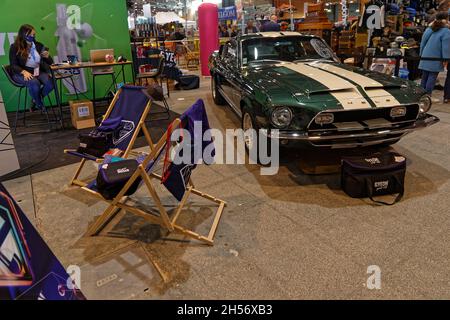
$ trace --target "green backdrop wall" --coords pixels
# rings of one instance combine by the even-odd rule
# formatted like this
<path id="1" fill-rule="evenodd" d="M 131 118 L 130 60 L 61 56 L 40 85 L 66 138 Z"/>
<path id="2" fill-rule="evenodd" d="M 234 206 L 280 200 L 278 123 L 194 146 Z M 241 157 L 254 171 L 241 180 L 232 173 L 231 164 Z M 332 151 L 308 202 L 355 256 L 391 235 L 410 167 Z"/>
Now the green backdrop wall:
<path id="1" fill-rule="evenodd" d="M 127 20 L 126 0 L 69 0 L 0 0 L 0 65 L 9 64 L 9 52 L 10 42 L 21 25 L 27 23 L 33 25 L 37 32 L 37 40 L 49 48 L 52 56 L 65 51 L 64 47 L 72 46 L 72 51 L 78 48 L 82 61 L 89 61 L 90 49 L 105 49 L 114 48 L 116 57 L 123 54 L 131 61 L 131 53 Z M 7 110 L 14 111 L 17 105 L 18 89 L 11 86 L 4 74 L 0 71 L 0 87 Z M 97 81 L 97 96 L 103 95 L 111 83 L 111 77 L 99 77 Z M 92 77 L 89 70 L 84 71 L 86 95 L 91 98 Z M 126 67 L 127 80 L 131 81 L 132 74 L 130 67 Z M 62 35 L 67 36 L 73 35 L 76 29 L 76 38 L 62 40 Z M 69 92 L 65 88 L 64 100 L 70 99 Z M 69 18 L 69 25 L 72 29 L 67 28 L 67 21 L 63 19 L 64 15 Z M 122 82 L 122 76 L 117 80 Z"/>

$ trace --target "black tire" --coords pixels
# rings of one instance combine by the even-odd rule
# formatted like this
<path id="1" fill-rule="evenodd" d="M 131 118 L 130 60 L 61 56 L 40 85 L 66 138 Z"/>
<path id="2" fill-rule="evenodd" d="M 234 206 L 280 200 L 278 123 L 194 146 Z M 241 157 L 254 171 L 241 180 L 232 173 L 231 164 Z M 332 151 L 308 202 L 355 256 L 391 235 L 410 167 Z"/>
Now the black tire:
<path id="1" fill-rule="evenodd" d="M 215 75 L 212 75 L 211 80 L 211 86 L 212 96 L 215 103 L 215 104 L 220 105 L 225 105 L 226 103 L 225 99 L 222 96 L 218 89 L 217 84 L 217 79 Z"/>
<path id="2" fill-rule="evenodd" d="M 245 131 L 249 129 L 256 129 L 256 135 L 252 137 L 247 135 L 244 137 L 245 141 L 244 142 L 246 150 L 250 158 L 251 153 L 251 149 L 257 147 L 256 159 L 252 159 L 259 164 L 262 164 L 260 157 L 260 152 L 259 148 L 260 142 L 260 134 L 259 130 L 260 128 L 256 122 L 253 114 L 248 107 L 244 107 L 242 111 L 241 128 Z M 267 156 L 271 157 L 271 140 L 267 137 L 266 151 L 267 149 Z"/>

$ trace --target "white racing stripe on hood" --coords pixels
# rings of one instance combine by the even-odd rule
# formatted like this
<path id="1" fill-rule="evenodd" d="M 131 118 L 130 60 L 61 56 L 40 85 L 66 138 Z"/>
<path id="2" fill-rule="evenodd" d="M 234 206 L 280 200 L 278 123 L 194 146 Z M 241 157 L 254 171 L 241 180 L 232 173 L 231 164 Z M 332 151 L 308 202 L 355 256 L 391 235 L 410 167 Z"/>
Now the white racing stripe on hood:
<path id="1" fill-rule="evenodd" d="M 307 65 L 303 63 L 287 63 L 279 65 L 309 77 L 322 84 L 330 90 L 330 94 L 340 102 L 343 108 L 347 110 L 356 109 L 371 108 L 370 104 L 367 101 L 354 85 L 347 81 L 328 72 Z M 344 91 L 333 91 L 334 90 L 346 90 Z"/>
<path id="2" fill-rule="evenodd" d="M 263 36 L 264 37 L 278 37 L 282 34 L 280 32 L 274 31 L 268 31 L 266 32 L 260 32 L 259 34 Z"/>
<path id="3" fill-rule="evenodd" d="M 368 96 L 373 102 L 377 107 L 387 107 L 391 106 L 400 105 L 399 101 L 387 91 L 381 88 L 377 89 L 371 89 L 369 88 L 383 87 L 382 84 L 368 77 L 362 75 L 330 64 L 317 62 L 313 62 L 308 65 L 319 68 L 344 77 L 362 86 Z M 367 87 L 370 90 L 366 90 Z"/>

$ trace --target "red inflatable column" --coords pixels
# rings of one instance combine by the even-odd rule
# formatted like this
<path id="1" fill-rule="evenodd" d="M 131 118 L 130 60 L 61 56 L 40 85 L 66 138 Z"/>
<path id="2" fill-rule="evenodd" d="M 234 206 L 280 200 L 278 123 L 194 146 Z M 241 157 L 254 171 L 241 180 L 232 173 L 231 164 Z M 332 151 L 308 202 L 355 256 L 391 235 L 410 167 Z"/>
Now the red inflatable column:
<path id="1" fill-rule="evenodd" d="M 201 72 L 203 76 L 209 76 L 210 74 L 208 67 L 208 61 L 209 57 L 213 52 L 219 48 L 218 29 L 218 9 L 217 5 L 210 3 L 202 3 L 198 8 L 198 22 L 199 26 L 200 48 Z"/>

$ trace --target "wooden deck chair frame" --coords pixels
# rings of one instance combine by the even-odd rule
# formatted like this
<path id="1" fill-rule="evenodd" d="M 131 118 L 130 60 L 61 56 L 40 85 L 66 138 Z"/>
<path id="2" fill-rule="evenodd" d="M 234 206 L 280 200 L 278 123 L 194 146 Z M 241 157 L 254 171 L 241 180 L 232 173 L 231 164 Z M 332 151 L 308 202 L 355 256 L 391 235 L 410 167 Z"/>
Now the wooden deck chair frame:
<path id="1" fill-rule="evenodd" d="M 128 158 L 132 151 L 137 138 L 142 129 L 143 134 L 152 152 L 154 145 L 150 134 L 145 124 L 145 121 L 150 111 L 152 104 L 152 100 L 149 100 L 130 141 L 127 148 L 123 153 L 122 158 Z M 87 182 L 80 180 L 79 177 L 81 173 L 84 166 L 89 159 L 84 158 L 83 158 L 80 163 L 72 179 L 71 180 L 70 185 L 75 185 L 81 187 L 87 186 Z M 120 89 L 115 95 L 108 109 L 103 118 L 104 119 L 108 119 L 115 106 L 115 105 L 119 98 L 122 89 Z M 95 159 L 90 159 L 99 163 L 103 161 L 103 158 L 97 158 Z M 74 150 L 65 149 L 64 152 L 67 153 Z"/>
<path id="2" fill-rule="evenodd" d="M 101 230 L 108 224 L 119 211 L 125 210 L 142 217 L 148 221 L 166 228 L 170 232 L 176 232 L 205 243 L 209 245 L 213 245 L 215 235 L 221 216 L 226 205 L 226 202 L 213 196 L 195 189 L 191 179 L 184 195 L 180 202 L 172 218 L 170 218 L 155 189 L 152 183 L 152 179 L 161 180 L 161 176 L 153 173 L 148 174 L 145 169 L 151 160 L 157 161 L 159 154 L 168 142 L 165 133 L 146 158 L 116 197 L 110 201 L 105 199 L 97 192 L 86 187 L 81 188 L 109 203 L 108 207 L 89 229 L 87 233 L 90 236 L 98 235 Z M 209 233 L 205 236 L 181 226 L 176 223 L 191 193 L 197 195 L 213 202 L 218 205 Z M 138 178 L 141 178 L 150 195 L 159 211 L 159 215 L 149 212 L 143 210 L 126 204 L 128 197 L 124 195 Z M 177 127 L 181 124 L 181 119 L 176 119 L 172 124 L 172 129 Z"/>

